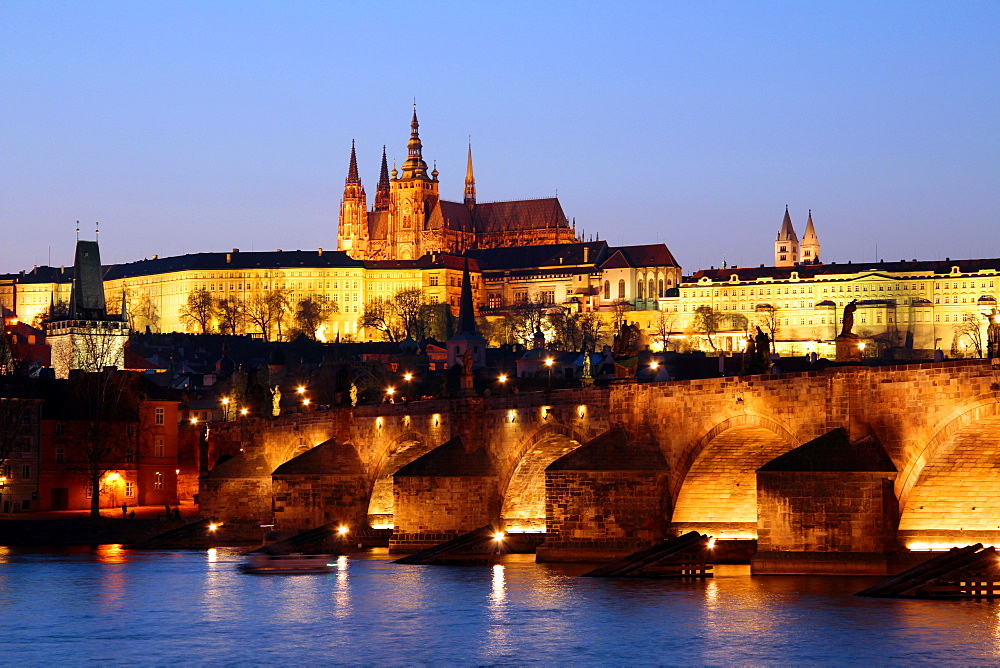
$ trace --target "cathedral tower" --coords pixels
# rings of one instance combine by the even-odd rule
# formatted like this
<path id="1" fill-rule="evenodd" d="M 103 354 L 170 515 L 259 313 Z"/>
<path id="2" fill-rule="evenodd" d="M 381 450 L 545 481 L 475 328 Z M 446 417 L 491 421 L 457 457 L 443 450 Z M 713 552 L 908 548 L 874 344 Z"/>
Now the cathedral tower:
<path id="1" fill-rule="evenodd" d="M 799 241 L 792 225 L 787 205 L 784 217 L 775 244 L 775 267 L 790 267 L 795 265 L 799 260 Z"/>
<path id="2" fill-rule="evenodd" d="M 801 246 L 802 262 L 812 264 L 820 264 L 820 245 L 814 227 L 810 208 L 807 224 Z"/>
<path id="3" fill-rule="evenodd" d="M 403 163 L 401 176 L 394 173 L 390 181 L 389 230 L 388 259 L 410 260 L 420 258 L 426 250 L 421 247 L 421 232 L 426 229 L 428 215 L 439 199 L 438 184 L 438 173 L 436 169 L 428 175 L 427 165 L 422 156 L 422 145 L 419 136 L 416 109 L 414 104 L 407 160 Z"/>
<path id="4" fill-rule="evenodd" d="M 354 142 L 352 142 L 349 170 L 345 183 L 344 195 L 341 205 L 338 230 L 338 249 L 346 252 L 351 257 L 355 259 L 366 259 L 368 252 L 369 238 L 366 195 L 359 176 Z"/>
<path id="5" fill-rule="evenodd" d="M 390 199 L 390 184 L 385 145 L 384 145 L 379 179 L 377 187 L 373 211 L 388 211 Z"/>

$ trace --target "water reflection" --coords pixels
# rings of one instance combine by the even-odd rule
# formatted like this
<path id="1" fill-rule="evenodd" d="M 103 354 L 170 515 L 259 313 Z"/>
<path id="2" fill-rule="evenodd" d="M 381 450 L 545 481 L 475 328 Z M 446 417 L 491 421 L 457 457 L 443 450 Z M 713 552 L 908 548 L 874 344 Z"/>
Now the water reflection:
<path id="1" fill-rule="evenodd" d="M 483 649 L 486 655 L 498 659 L 508 656 L 510 649 L 510 636 L 511 630 L 507 613 L 505 572 L 504 566 L 500 564 L 493 564 L 492 569 L 492 579 L 489 600 L 489 624 L 486 636 L 486 645 Z"/>
<path id="2" fill-rule="evenodd" d="M 344 555 L 340 555 L 336 561 L 336 579 L 334 589 L 334 617 L 342 619 L 350 616 L 352 612 L 351 607 L 351 592 L 349 578 L 349 559 Z"/>
<path id="3" fill-rule="evenodd" d="M 121 544 L 96 545 L 95 551 L 98 561 L 105 563 L 124 563 L 128 561 L 128 554 Z"/>

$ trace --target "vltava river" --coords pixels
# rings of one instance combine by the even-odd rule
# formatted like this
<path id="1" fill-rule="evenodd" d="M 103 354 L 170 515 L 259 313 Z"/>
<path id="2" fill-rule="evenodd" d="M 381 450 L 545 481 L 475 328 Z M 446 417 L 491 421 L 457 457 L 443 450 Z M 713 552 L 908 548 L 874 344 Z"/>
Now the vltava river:
<path id="1" fill-rule="evenodd" d="M 44 552 L 0 549 L 0 658 L 5 665 L 222 663 L 275 664 L 584 664 L 828 664 L 997 663 L 1000 659 L 1000 603 L 906 601 L 861 599 L 850 595 L 874 581 L 870 578 L 770 576 L 750 578 L 747 566 L 718 567 L 716 577 L 702 583 L 577 578 L 585 568 L 535 564 L 531 555 L 511 555 L 503 565 L 475 567 L 407 566 L 391 564 L 385 554 L 340 557 L 335 572 L 326 575 L 256 576 L 238 573 L 238 552 L 224 549 L 206 552 L 127 552 L 113 546 Z"/>

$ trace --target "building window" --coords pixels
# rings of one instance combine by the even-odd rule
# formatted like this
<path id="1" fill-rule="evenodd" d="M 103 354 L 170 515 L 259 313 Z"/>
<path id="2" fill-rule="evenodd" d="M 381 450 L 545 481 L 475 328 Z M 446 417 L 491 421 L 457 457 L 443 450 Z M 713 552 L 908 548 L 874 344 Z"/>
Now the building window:
<path id="1" fill-rule="evenodd" d="M 661 298 L 665 296 L 664 286 L 664 282 L 662 278 L 659 281 L 659 293 L 658 293 Z"/>
<path id="2" fill-rule="evenodd" d="M 135 453 L 133 449 L 128 449 L 125 454 L 125 463 L 134 463 L 135 459 Z"/>
<path id="3" fill-rule="evenodd" d="M 56 425 L 56 427 L 55 432 L 57 436 L 61 436 L 65 435 L 65 424 L 60 423 Z"/>
<path id="4" fill-rule="evenodd" d="M 134 482 L 130 481 L 125 481 L 125 498 L 133 498 L 135 495 L 135 486 Z"/>
<path id="5" fill-rule="evenodd" d="M 610 282 L 605 280 L 604 285 L 604 299 L 609 301 L 610 297 Z"/>
<path id="6" fill-rule="evenodd" d="M 31 465 L 23 465 L 22 470 L 22 479 L 26 480 L 31 478 Z"/>
<path id="7" fill-rule="evenodd" d="M 153 485 L 154 489 L 161 490 L 163 489 L 163 474 L 160 472 L 155 472 L 153 478 Z"/>
<path id="8" fill-rule="evenodd" d="M 429 285 L 433 287 L 438 286 L 439 282 L 439 279 L 437 275 L 433 275 L 429 277 Z"/>
<path id="9" fill-rule="evenodd" d="M 637 284 L 637 299 L 644 299 L 644 282 L 640 280 Z"/>
<path id="10" fill-rule="evenodd" d="M 65 463 L 65 450 L 62 448 L 57 448 L 55 451 L 55 459 L 56 463 Z"/>
<path id="11" fill-rule="evenodd" d="M 165 449 L 164 436 L 158 435 L 154 437 L 154 457 L 161 458 L 165 456 Z"/>
<path id="12" fill-rule="evenodd" d="M 488 298 L 487 308 L 491 310 L 499 309 L 501 306 L 501 300 L 500 296 L 496 295 L 490 295 Z"/>
<path id="13" fill-rule="evenodd" d="M 93 488 L 92 484 L 88 481 L 85 485 L 85 498 L 89 499 L 93 497 Z"/>
<path id="14" fill-rule="evenodd" d="M 626 295 L 626 284 L 624 279 L 620 279 L 618 285 L 618 299 L 625 299 Z"/>
<path id="15" fill-rule="evenodd" d="M 155 425 L 165 425 L 165 408 L 155 408 Z"/>

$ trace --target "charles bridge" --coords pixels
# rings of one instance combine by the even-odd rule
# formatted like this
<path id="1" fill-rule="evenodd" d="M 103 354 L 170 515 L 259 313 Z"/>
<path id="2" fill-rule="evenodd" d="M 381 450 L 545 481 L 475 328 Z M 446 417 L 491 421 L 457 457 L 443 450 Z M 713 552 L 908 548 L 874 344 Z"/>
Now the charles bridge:
<path id="1" fill-rule="evenodd" d="M 209 462 L 225 452 L 236 452 L 201 477 L 201 512 L 244 526 L 274 522 L 277 528 L 302 530 L 330 522 L 394 527 L 391 548 L 404 552 L 490 523 L 514 531 L 545 532 L 538 559 L 569 560 L 628 551 L 675 531 L 695 529 L 723 539 L 756 539 L 759 572 L 781 572 L 772 562 L 792 554 L 820 560 L 834 558 L 862 563 L 853 572 L 880 572 L 887 553 L 943 544 L 998 543 L 1000 527 L 1000 360 L 976 360 L 900 366 L 839 366 L 811 372 L 656 383 L 632 383 L 580 389 L 362 406 L 211 425 Z"/>

